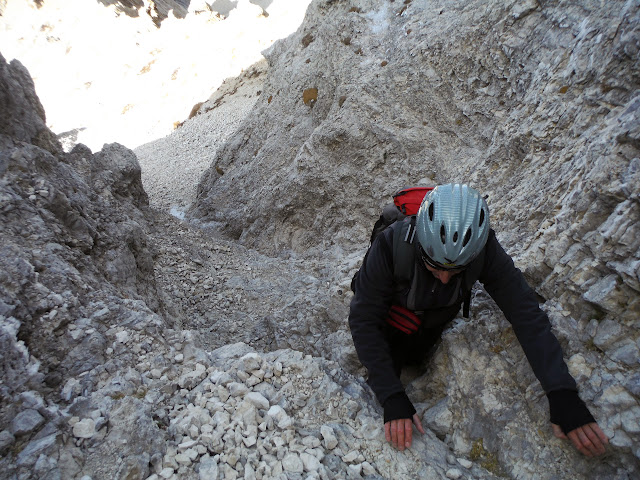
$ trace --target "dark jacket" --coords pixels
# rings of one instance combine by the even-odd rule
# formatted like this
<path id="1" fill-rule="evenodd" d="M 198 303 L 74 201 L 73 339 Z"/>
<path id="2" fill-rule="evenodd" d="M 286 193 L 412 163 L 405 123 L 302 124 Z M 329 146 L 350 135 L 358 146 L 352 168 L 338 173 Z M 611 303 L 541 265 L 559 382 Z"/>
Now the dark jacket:
<path id="1" fill-rule="evenodd" d="M 359 360 L 368 370 L 369 384 L 382 405 L 393 394 L 405 391 L 394 369 L 387 332 L 388 326 L 385 319 L 392 304 L 402 304 L 402 292 L 394 282 L 393 265 L 393 231 L 402 224 L 396 223 L 379 235 L 372 245 L 355 280 L 355 294 L 351 302 L 349 324 Z M 557 390 L 577 390 L 576 385 L 563 359 L 561 347 L 552 332 L 548 317 L 539 307 L 536 296 L 510 257 L 502 248 L 491 229 L 484 253 L 484 264 L 478 279 L 502 311 L 512 327 L 536 376 L 546 393 Z M 437 317 L 436 323 L 453 319 L 459 310 L 460 303 L 442 310 L 441 306 L 449 304 L 457 286 L 455 277 L 445 286 L 428 272 L 417 254 L 417 267 L 424 279 L 423 293 L 416 303 L 416 310 L 425 310 L 423 323 L 429 323 L 431 317 Z M 441 318 L 444 311 L 448 318 Z"/>

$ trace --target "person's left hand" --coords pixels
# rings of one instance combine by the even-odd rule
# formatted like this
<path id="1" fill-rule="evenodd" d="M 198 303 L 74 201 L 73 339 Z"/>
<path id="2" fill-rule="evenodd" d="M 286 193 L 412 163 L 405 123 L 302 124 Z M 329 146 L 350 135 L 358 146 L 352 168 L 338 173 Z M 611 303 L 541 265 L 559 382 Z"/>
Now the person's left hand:
<path id="1" fill-rule="evenodd" d="M 412 419 L 398 419 L 387 422 L 384 424 L 386 440 L 392 443 L 395 448 L 402 451 L 406 448 L 410 448 L 412 443 L 412 425 L 415 425 L 418 430 L 421 434 L 425 434 L 420 418 L 417 413 L 414 414 Z"/>
<path id="2" fill-rule="evenodd" d="M 597 423 L 590 423 L 577 428 L 571 431 L 566 436 L 563 432 L 560 426 L 552 423 L 553 432 L 556 437 L 562 439 L 570 439 L 574 445 L 580 452 L 589 457 L 600 455 L 605 453 L 605 446 L 609 443 L 608 438 L 600 428 Z"/>

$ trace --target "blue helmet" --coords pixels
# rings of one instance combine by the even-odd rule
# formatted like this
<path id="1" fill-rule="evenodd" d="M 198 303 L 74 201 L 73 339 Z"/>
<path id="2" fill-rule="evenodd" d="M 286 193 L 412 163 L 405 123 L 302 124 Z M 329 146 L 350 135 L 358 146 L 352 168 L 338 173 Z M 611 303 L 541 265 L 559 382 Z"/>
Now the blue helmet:
<path id="1" fill-rule="evenodd" d="M 484 247 L 487 241 L 489 233 L 489 210 L 486 202 L 476 190 L 464 184 L 448 184 L 438 186 L 426 195 L 417 214 L 416 225 L 418 243 L 426 262 L 436 269 L 456 269 L 465 267 L 474 260 Z"/>

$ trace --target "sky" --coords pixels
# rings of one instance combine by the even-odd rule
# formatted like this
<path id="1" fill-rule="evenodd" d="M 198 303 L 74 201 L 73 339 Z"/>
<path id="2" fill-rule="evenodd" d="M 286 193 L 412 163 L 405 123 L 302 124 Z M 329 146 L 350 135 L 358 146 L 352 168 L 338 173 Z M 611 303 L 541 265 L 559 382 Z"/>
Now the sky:
<path id="1" fill-rule="evenodd" d="M 278 40 L 291 34 L 300 26 L 310 0 L 243 0 L 227 1 L 225 17 L 208 10 L 196 11 L 205 6 L 205 2 L 193 0 L 188 14 L 181 20 L 170 13 L 159 29 L 142 9 L 138 18 L 129 17 L 95 0 L 44 0 L 40 8 L 31 0 L 7 0 L 0 19 L 0 52 L 8 62 L 15 58 L 27 67 L 34 81 L 37 93 L 45 109 L 49 128 L 57 134 L 71 132 L 94 152 L 100 150 L 104 143 L 118 142 L 132 149 L 170 133 L 176 123 L 184 121 L 196 103 L 206 101 L 226 78 L 234 77 L 263 58 L 261 52 Z"/>

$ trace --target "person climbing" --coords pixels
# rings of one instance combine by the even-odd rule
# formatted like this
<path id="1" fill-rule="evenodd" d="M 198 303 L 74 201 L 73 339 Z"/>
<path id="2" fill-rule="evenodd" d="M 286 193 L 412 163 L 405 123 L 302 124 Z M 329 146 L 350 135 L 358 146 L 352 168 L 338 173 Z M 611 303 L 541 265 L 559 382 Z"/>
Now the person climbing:
<path id="1" fill-rule="evenodd" d="M 476 190 L 465 184 L 448 184 L 435 187 L 426 194 L 416 215 L 394 222 L 375 237 L 352 283 L 354 294 L 350 304 L 349 325 L 359 360 L 368 371 L 368 383 L 383 407 L 385 436 L 397 449 L 404 450 L 412 445 L 412 424 L 421 433 L 425 433 L 420 420 L 400 381 L 401 368 L 409 363 L 419 363 L 437 342 L 446 325 L 456 317 L 465 298 L 470 298 L 470 286 L 479 280 L 509 321 L 526 356 L 548 399 L 553 433 L 560 438 L 568 438 L 579 451 L 588 456 L 604 454 L 608 439 L 578 395 L 577 386 L 564 361 L 560 344 L 552 332 L 549 317 L 540 309 L 536 296 L 511 258 L 501 247 L 489 222 L 489 211 L 486 201 Z"/>

